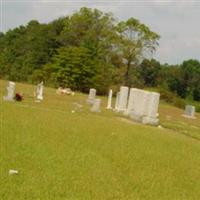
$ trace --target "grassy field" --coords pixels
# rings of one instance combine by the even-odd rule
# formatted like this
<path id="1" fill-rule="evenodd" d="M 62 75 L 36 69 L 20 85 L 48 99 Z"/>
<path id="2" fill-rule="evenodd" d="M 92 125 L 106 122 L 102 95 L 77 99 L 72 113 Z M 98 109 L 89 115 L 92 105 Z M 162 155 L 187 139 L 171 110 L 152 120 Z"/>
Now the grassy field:
<path id="1" fill-rule="evenodd" d="M 55 93 L 55 89 L 45 88 L 44 101 L 40 103 L 34 102 L 33 97 L 34 86 L 30 85 L 17 84 L 16 92 L 24 92 L 25 98 L 23 102 L 6 102 L 2 100 L 7 82 L 0 81 L 0 151 L 0 200 L 102 200 L 111 200 L 115 199 L 130 200 L 140 199 L 155 200 L 200 200 L 200 115 L 194 120 L 186 119 L 181 116 L 182 110 L 164 104 L 160 105 L 160 116 L 162 128 L 147 126 L 135 123 L 111 111 L 104 109 L 106 105 L 106 97 L 101 97 L 103 101 L 102 112 L 98 114 L 89 112 L 89 108 L 85 103 L 87 96 L 82 94 L 75 94 L 75 96 L 60 96 Z M 19 170 L 19 175 L 8 175 L 9 168 Z M 83 108 L 78 108 L 75 103 L 82 104 Z"/>

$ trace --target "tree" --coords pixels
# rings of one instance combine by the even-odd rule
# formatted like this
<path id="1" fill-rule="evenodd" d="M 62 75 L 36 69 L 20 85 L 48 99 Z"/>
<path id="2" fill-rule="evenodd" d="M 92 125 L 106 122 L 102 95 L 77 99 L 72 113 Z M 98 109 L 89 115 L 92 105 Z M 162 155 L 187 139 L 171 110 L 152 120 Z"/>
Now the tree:
<path id="1" fill-rule="evenodd" d="M 125 21 L 123 21 L 119 23 L 117 27 L 118 39 L 117 49 L 120 55 L 121 54 L 122 55 L 126 64 L 125 80 L 125 84 L 129 86 L 130 86 L 130 75 L 131 67 L 134 66 L 138 65 L 138 64 L 147 54 L 152 53 L 155 51 L 156 47 L 158 44 L 158 40 L 160 36 L 154 32 L 151 31 L 146 25 L 142 24 L 139 20 L 132 18 L 131 18 L 124 22 Z"/>
<path id="2" fill-rule="evenodd" d="M 139 65 L 138 70 L 140 74 L 140 77 L 143 81 L 144 79 L 144 84 L 147 86 L 156 86 L 159 73 L 161 69 L 161 66 L 159 62 L 154 59 L 148 60 L 149 59 L 144 59 L 142 63 Z"/>
<path id="3" fill-rule="evenodd" d="M 184 61 L 180 66 L 180 67 L 182 74 L 182 80 L 187 90 L 188 96 L 193 96 L 193 98 L 198 99 L 198 94 L 200 91 L 198 93 L 200 83 L 200 62 L 198 60 L 194 60 L 190 59 L 191 60 Z"/>
<path id="4" fill-rule="evenodd" d="M 96 65 L 95 60 L 93 60 L 89 50 L 83 47 L 63 47 L 59 49 L 57 54 L 53 57 L 51 65 L 54 70 L 56 82 L 61 86 L 64 87 L 70 87 L 73 89 L 79 90 L 81 91 L 88 90 L 93 84 L 92 80 L 95 74 L 97 69 L 95 67 Z"/>

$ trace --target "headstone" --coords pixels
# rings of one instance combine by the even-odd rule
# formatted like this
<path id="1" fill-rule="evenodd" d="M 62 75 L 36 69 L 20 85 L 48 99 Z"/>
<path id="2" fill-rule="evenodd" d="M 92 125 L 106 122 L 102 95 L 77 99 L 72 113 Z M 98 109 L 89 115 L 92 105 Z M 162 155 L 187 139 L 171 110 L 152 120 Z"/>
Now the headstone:
<path id="1" fill-rule="evenodd" d="M 191 118 L 195 119 L 195 107 L 191 105 L 186 105 L 185 107 L 185 111 L 183 115 L 183 116 L 187 118 Z"/>
<path id="2" fill-rule="evenodd" d="M 8 91 L 7 96 L 4 96 L 4 100 L 9 101 L 14 101 L 15 91 L 15 83 L 10 81 L 9 82 L 7 88 L 7 93 Z"/>
<path id="3" fill-rule="evenodd" d="M 130 114 L 130 117 L 135 120 L 139 122 L 142 122 L 142 118 L 143 118 L 146 107 L 147 101 L 148 101 L 148 97 L 149 93 L 143 90 L 138 89 L 136 90 L 135 91 L 135 102 L 133 103 L 133 107 Z"/>
<path id="4" fill-rule="evenodd" d="M 43 100 L 43 86 L 44 88 L 43 83 L 42 81 L 41 83 L 37 85 L 36 92 L 36 99 L 39 100 Z"/>
<path id="5" fill-rule="evenodd" d="M 129 88 L 124 86 L 121 86 L 120 89 L 120 93 L 118 102 L 118 106 L 117 111 L 122 112 L 120 111 L 124 111 L 126 110 L 128 97 Z"/>
<path id="6" fill-rule="evenodd" d="M 159 104 L 160 94 L 155 92 L 150 92 L 148 95 L 148 100 L 146 104 L 143 120 L 142 118 L 142 122 L 143 124 L 158 125 L 159 121 L 158 116 L 159 115 L 158 112 L 158 108 Z"/>
<path id="7" fill-rule="evenodd" d="M 129 113 L 130 117 L 135 120 L 144 124 L 157 125 L 158 125 L 159 121 L 158 116 L 158 108 L 160 96 L 160 94 L 155 92 L 150 92 L 142 90 L 137 89 L 133 91 L 134 100 L 131 106 L 131 109 Z"/>
<path id="8" fill-rule="evenodd" d="M 112 109 L 112 89 L 110 89 L 109 92 L 108 98 L 107 109 Z"/>
<path id="9" fill-rule="evenodd" d="M 130 91 L 129 95 L 127 108 L 124 113 L 124 115 L 127 115 L 128 116 L 132 110 L 133 110 L 135 106 L 135 102 L 137 98 L 137 93 L 138 89 L 136 88 L 131 88 Z"/>
<path id="10" fill-rule="evenodd" d="M 94 103 L 96 96 L 96 89 L 92 88 L 89 90 L 89 95 L 87 101 L 88 104 L 92 105 Z"/>
<path id="11" fill-rule="evenodd" d="M 119 100 L 120 92 L 117 92 L 116 96 L 115 105 L 115 111 L 119 110 L 118 109 Z"/>
<path id="12" fill-rule="evenodd" d="M 101 104 L 101 99 L 95 99 L 93 102 L 92 106 L 90 110 L 92 112 L 101 112 L 100 108 Z"/>

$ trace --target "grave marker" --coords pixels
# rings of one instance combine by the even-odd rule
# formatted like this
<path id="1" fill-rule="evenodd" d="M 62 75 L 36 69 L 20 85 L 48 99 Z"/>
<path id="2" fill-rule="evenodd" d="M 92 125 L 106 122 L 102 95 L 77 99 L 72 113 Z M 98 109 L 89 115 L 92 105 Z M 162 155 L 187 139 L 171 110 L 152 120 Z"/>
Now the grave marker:
<path id="1" fill-rule="evenodd" d="M 88 100 L 87 98 L 87 103 L 91 105 L 93 104 L 96 97 L 96 89 L 92 88 L 89 90 Z"/>
<path id="2" fill-rule="evenodd" d="M 195 119 L 196 118 L 195 115 L 195 107 L 191 105 L 187 105 L 186 104 L 185 109 L 183 116 L 187 118 Z"/>
<path id="3" fill-rule="evenodd" d="M 36 90 L 36 99 L 39 100 L 43 100 L 43 91 L 44 85 L 43 87 L 43 82 L 42 82 L 38 84 Z"/>
<path id="4" fill-rule="evenodd" d="M 109 92 L 107 105 L 107 109 L 112 109 L 112 89 L 110 89 Z"/>
<path id="5" fill-rule="evenodd" d="M 101 104 L 101 99 L 95 99 L 93 102 L 92 106 L 90 110 L 92 112 L 101 112 L 100 108 Z"/>
<path id="6" fill-rule="evenodd" d="M 7 88 L 7 96 L 4 96 L 4 100 L 9 101 L 14 101 L 15 91 L 15 83 L 10 81 L 9 81 Z"/>

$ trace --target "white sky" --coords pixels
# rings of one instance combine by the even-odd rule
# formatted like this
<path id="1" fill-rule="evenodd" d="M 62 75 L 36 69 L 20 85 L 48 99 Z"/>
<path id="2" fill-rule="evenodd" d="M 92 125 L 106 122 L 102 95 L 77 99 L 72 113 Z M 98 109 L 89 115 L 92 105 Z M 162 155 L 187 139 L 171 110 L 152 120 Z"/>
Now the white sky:
<path id="1" fill-rule="evenodd" d="M 161 35 L 160 44 L 154 56 L 157 59 L 162 63 L 167 62 L 171 64 L 181 63 L 184 60 L 192 58 L 200 60 L 200 0 L 187 0 L 183 1 L 179 0 L 174 1 L 170 0 L 127 0 L 87 0 L 83 1 L 77 0 L 72 1 L 66 0 L 0 0 L 1 6 L 0 12 L 1 20 L 1 31 L 5 32 L 9 29 L 11 29 L 20 25 L 25 25 L 30 20 L 35 19 L 41 22 L 48 22 L 62 16 L 69 15 L 78 10 L 84 6 L 92 8 L 97 8 L 106 12 L 112 12 L 115 18 L 119 20 L 125 20 L 131 17 L 137 18 L 148 26 L 154 31 Z"/>

